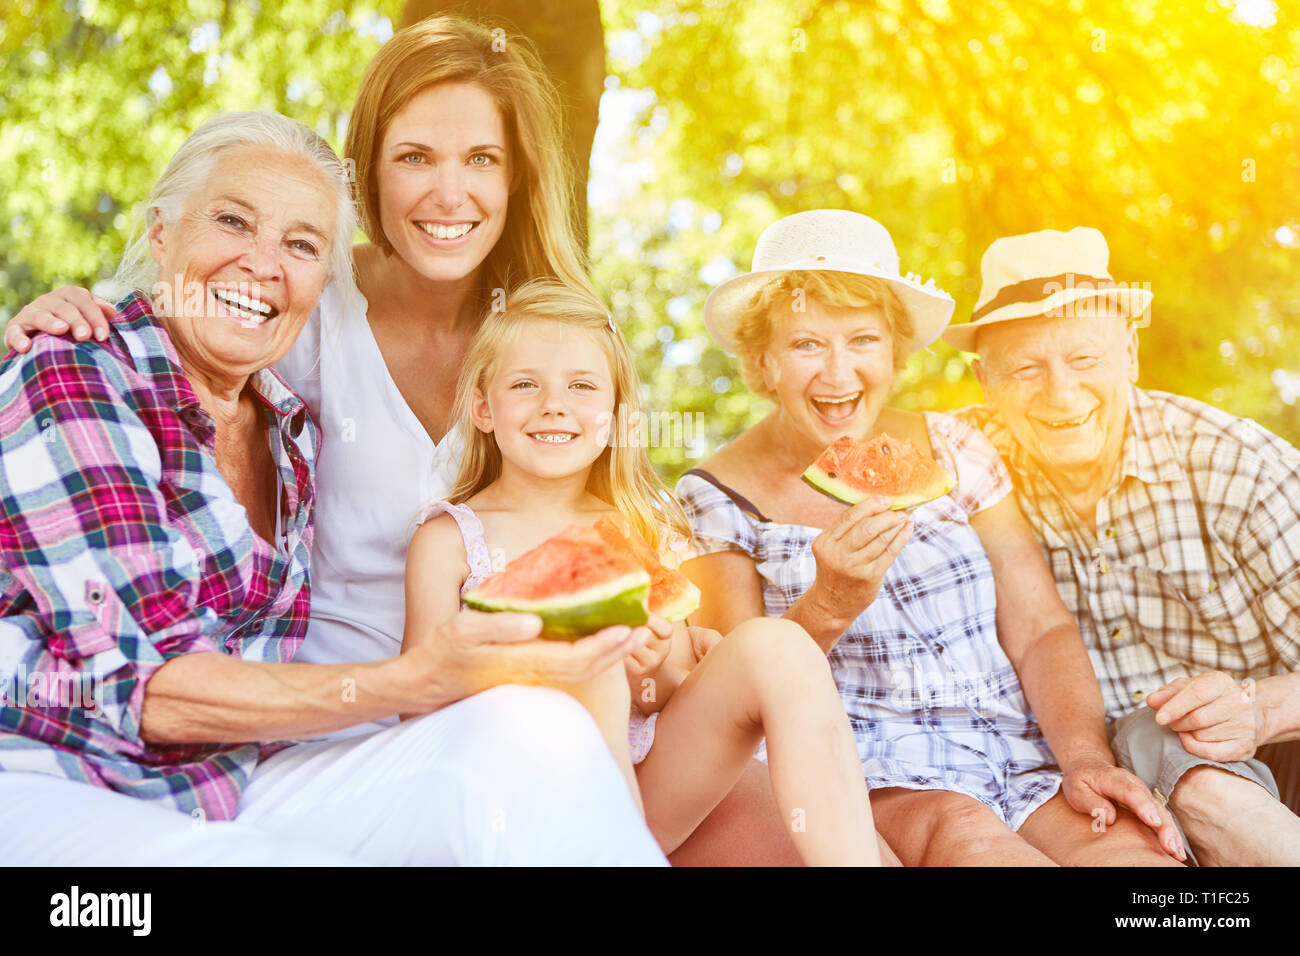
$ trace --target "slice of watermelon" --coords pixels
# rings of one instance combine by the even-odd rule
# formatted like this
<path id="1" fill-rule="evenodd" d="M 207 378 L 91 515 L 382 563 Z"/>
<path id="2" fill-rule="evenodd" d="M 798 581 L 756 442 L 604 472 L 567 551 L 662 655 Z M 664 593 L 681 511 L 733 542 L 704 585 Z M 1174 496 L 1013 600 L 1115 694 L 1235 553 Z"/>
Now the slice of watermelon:
<path id="1" fill-rule="evenodd" d="M 808 484 L 831 497 L 851 505 L 873 496 L 884 496 L 890 500 L 889 510 L 906 509 L 940 497 L 956 486 L 953 476 L 932 458 L 921 454 L 910 441 L 897 439 L 883 433 L 872 440 L 856 444 L 846 436 L 832 443 L 802 476 Z"/>
<path id="2" fill-rule="evenodd" d="M 666 567 L 645 540 L 622 515 L 614 514 L 600 518 L 594 527 L 610 544 L 629 551 L 650 575 L 649 611 L 672 622 L 682 621 L 699 608 L 700 593 L 697 587 L 679 571 Z"/>
<path id="3" fill-rule="evenodd" d="M 542 638 L 573 640 L 613 625 L 640 626 L 647 622 L 647 602 L 651 575 L 623 548 L 614 547 L 593 528 L 570 527 L 512 561 L 503 571 L 461 597 L 467 606 L 485 612 L 513 611 L 538 614 L 543 620 Z"/>

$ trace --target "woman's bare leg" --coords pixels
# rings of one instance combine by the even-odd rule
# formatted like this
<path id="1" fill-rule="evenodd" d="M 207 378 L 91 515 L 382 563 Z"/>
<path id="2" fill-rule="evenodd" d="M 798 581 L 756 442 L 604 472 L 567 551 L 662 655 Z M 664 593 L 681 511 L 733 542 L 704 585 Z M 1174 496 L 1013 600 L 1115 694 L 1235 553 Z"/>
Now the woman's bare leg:
<path id="1" fill-rule="evenodd" d="M 736 784 L 717 806 L 669 857 L 672 866 L 803 866 L 802 862 L 773 794 L 767 766 L 759 761 L 750 759 Z"/>
<path id="2" fill-rule="evenodd" d="M 1161 848 L 1154 832 L 1126 810 L 1121 809 L 1115 823 L 1102 829 L 1095 829 L 1094 819 L 1072 809 L 1063 795 L 1058 793 L 1029 816 L 1018 832 L 1024 840 L 1041 850 L 1059 864 L 1066 866 L 1183 866 Z"/>
<path id="3" fill-rule="evenodd" d="M 803 865 L 773 794 L 767 766 L 760 761 L 750 760 L 736 785 L 685 841 L 669 857 L 670 864 L 677 867 L 713 866 L 734 867 L 746 866 L 781 867 Z M 883 838 L 876 834 L 882 865 L 896 867 L 902 865 Z"/>
<path id="4" fill-rule="evenodd" d="M 948 791 L 888 788 L 871 791 L 871 799 L 877 827 L 905 866 L 1054 866 L 1052 860 L 1006 826 L 990 808 L 971 797 Z"/>
<path id="5" fill-rule="evenodd" d="M 739 626 L 705 656 L 659 713 L 654 749 L 637 769 L 648 823 L 665 850 L 675 850 L 740 779 L 765 732 L 774 797 L 801 857 L 810 865 L 880 863 L 868 794 L 861 776 L 856 747 L 824 654 L 796 624 L 776 619 L 754 619 Z"/>

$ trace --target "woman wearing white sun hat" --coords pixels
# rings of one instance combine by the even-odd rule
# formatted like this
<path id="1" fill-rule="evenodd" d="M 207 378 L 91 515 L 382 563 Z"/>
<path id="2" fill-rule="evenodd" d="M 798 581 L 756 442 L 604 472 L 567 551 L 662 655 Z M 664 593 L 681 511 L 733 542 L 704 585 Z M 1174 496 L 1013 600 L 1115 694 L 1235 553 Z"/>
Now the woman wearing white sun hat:
<path id="1" fill-rule="evenodd" d="M 758 241 L 752 271 L 715 288 L 705 307 L 705 323 L 716 342 L 739 357 L 746 383 L 778 406 L 774 412 L 681 479 L 677 488 L 692 521 L 700 556 L 683 566 L 707 595 L 698 622 L 723 630 L 757 614 L 791 617 L 826 650 L 853 726 L 879 830 L 905 864 L 1173 863 L 1183 853 L 1171 821 L 1136 778 L 1117 768 L 1107 746 L 1099 689 L 1073 622 L 1061 603 L 1036 542 L 1015 505 L 1007 472 L 986 439 L 948 414 L 903 412 L 884 405 L 906 357 L 937 339 L 953 313 L 952 297 L 914 276 L 901 276 L 893 242 L 885 228 L 865 215 L 817 209 L 769 225 Z M 862 441 L 883 433 L 908 441 L 943 464 L 958 480 L 952 492 L 905 515 L 874 499 L 849 508 L 811 489 L 800 477 L 826 446 L 843 435 Z M 1131 808 L 1146 824 L 1116 813 L 1117 805 Z"/>

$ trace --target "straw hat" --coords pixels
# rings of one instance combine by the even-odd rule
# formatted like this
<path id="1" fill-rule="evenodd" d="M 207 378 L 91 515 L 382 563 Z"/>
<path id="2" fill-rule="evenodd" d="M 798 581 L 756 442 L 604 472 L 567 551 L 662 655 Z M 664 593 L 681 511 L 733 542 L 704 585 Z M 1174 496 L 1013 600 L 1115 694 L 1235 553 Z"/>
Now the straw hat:
<path id="1" fill-rule="evenodd" d="M 834 271 L 878 278 L 889 284 L 911 317 L 915 333 L 906 343 L 895 343 L 910 352 L 932 343 L 947 325 L 955 306 L 952 296 L 935 287 L 933 278 L 924 284 L 916 275 L 901 276 L 896 248 L 887 230 L 871 217 L 844 210 L 814 210 L 788 216 L 768 226 L 758 239 L 750 272 L 728 280 L 714 289 L 705 303 L 704 322 L 714 341 L 731 354 L 738 351 L 733 330 L 758 290 L 780 274 L 795 271 Z"/>
<path id="2" fill-rule="evenodd" d="M 1084 299 L 1100 298 L 1119 307 L 1127 318 L 1137 318 L 1147 310 L 1153 297 L 1150 290 L 1116 282 L 1108 272 L 1109 250 L 1102 234 L 1094 228 L 1077 227 L 1067 232 L 1048 230 L 994 240 L 981 261 L 982 282 L 979 298 L 971 322 L 948 328 L 942 337 L 949 345 L 973 353 L 979 328 L 998 323 L 1026 318 L 1072 315 L 1069 304 Z"/>

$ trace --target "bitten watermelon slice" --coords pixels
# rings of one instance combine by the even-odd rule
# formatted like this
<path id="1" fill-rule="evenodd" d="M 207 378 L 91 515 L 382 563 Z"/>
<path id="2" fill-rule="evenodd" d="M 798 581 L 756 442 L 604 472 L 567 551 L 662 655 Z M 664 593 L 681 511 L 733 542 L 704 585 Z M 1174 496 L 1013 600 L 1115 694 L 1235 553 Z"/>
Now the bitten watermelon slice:
<path id="1" fill-rule="evenodd" d="M 646 624 L 650 575 L 626 549 L 613 546 L 594 528 L 570 527 L 510 562 L 504 570 L 461 597 L 468 607 L 487 612 L 513 611 L 538 614 L 543 620 L 542 638 L 573 640 L 613 625 L 637 626 Z"/>
<path id="2" fill-rule="evenodd" d="M 906 509 L 940 497 L 956 485 L 953 476 L 932 458 L 921 454 L 910 441 L 897 439 L 883 433 L 871 441 L 856 443 L 845 436 L 832 443 L 803 475 L 803 480 L 829 496 L 851 505 L 875 495 L 888 497 L 890 510 Z"/>
<path id="3" fill-rule="evenodd" d="M 648 602 L 649 611 L 672 622 L 682 621 L 699 608 L 700 593 L 697 587 L 679 571 L 666 567 L 646 541 L 622 515 L 614 514 L 600 518 L 594 527 L 612 545 L 629 551 L 650 575 L 650 586 Z"/>

